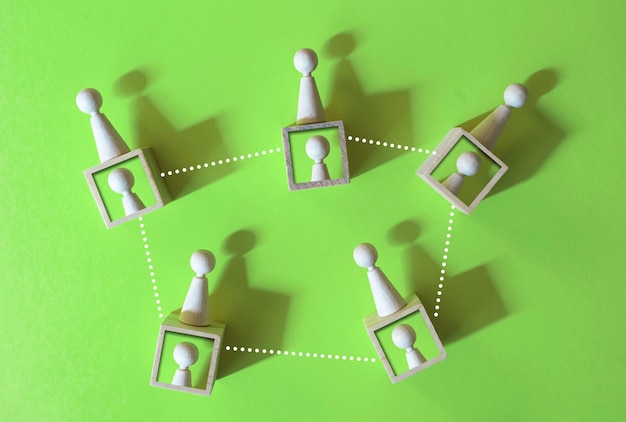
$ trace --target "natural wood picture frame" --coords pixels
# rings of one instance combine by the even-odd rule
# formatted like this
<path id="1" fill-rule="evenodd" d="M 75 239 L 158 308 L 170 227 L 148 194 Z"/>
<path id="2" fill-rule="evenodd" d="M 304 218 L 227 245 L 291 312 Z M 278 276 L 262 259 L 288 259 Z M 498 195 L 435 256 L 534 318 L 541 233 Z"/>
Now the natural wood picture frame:
<path id="1" fill-rule="evenodd" d="M 344 184 L 348 184 L 350 180 L 348 157 L 345 136 L 345 130 L 343 121 L 338 121 L 324 122 L 286 127 L 282 129 L 283 146 L 283 150 L 285 158 L 288 182 L 289 189 L 290 191 L 307 189 Z M 294 174 L 291 149 L 290 140 L 290 133 L 310 131 L 318 129 L 326 129 L 329 128 L 337 128 L 339 135 L 339 143 L 341 155 L 342 171 L 342 177 L 320 181 L 296 183 L 294 179 Z"/>
<path id="2" fill-rule="evenodd" d="M 152 386 L 181 391 L 201 395 L 210 396 L 217 376 L 217 371 L 225 328 L 225 323 L 211 321 L 209 326 L 193 326 L 185 324 L 179 321 L 180 309 L 170 313 L 161 324 L 157 344 L 152 372 L 150 382 L 151 387 Z M 191 336 L 205 338 L 213 340 L 213 348 L 207 378 L 207 382 L 204 389 L 189 387 L 179 386 L 168 383 L 157 381 L 162 358 L 163 346 L 166 332 L 170 332 L 183 334 Z"/>
<path id="3" fill-rule="evenodd" d="M 163 179 L 160 174 L 160 169 L 153 153 L 152 148 L 139 148 L 118 156 L 86 170 L 84 172 L 88 185 L 107 228 L 111 228 L 150 212 L 164 206 L 171 201 L 171 197 Z M 118 219 L 112 220 L 105 205 L 101 194 L 95 181 L 94 174 L 135 158 L 139 159 L 152 191 L 156 200 L 155 204 Z"/>
<path id="4" fill-rule="evenodd" d="M 387 316 L 381 317 L 375 312 L 364 318 L 364 322 L 367 332 L 382 363 L 392 383 L 395 384 L 447 358 L 447 354 L 421 301 L 417 295 L 414 293 L 404 298 L 407 303 L 401 310 Z M 428 360 L 416 367 L 408 370 L 400 374 L 396 374 L 393 369 L 376 334 L 378 330 L 391 325 L 404 318 L 417 312 L 421 315 L 428 330 L 439 352 L 437 356 Z"/>
<path id="5" fill-rule="evenodd" d="M 424 162 L 419 168 L 416 173 L 418 175 L 453 205 L 462 212 L 469 215 L 475 208 L 487 195 L 508 169 L 508 166 L 503 162 L 479 141 L 468 132 L 461 128 L 455 127 L 449 131 L 433 152 Z M 455 145 L 464 138 L 471 143 L 491 160 L 500 168 L 473 200 L 470 204 L 467 204 L 445 187 L 436 179 L 431 175 L 434 171 L 445 158 Z"/>

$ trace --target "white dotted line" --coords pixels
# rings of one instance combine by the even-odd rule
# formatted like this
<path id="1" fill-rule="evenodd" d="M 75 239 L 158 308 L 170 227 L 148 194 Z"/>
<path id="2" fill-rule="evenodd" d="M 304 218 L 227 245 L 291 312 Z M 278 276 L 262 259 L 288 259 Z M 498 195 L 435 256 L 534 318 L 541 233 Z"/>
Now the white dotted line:
<path id="1" fill-rule="evenodd" d="M 436 301 L 437 303 L 435 306 L 434 317 L 439 317 L 439 312 L 442 292 L 444 285 L 447 263 L 448 256 L 450 243 L 451 233 L 455 215 L 454 210 L 457 208 L 452 204 L 450 215 L 449 213 L 450 219 L 448 220 L 449 226 L 448 224 L 445 245 L 443 250 L 443 254 L 440 274 L 439 281 Z"/>
<path id="2" fill-rule="evenodd" d="M 405 145 L 398 144 L 385 142 L 370 140 L 363 138 L 348 136 L 348 140 L 360 143 L 379 146 L 388 147 L 392 149 L 396 149 L 401 150 L 429 154 L 431 153 L 429 149 L 424 150 L 421 148 L 410 147 Z M 433 155 L 436 155 L 436 151 L 432 151 Z"/>
<path id="3" fill-rule="evenodd" d="M 289 356 L 296 357 L 317 358 L 331 360 L 354 361 L 361 362 L 359 361 L 368 362 L 376 362 L 375 358 L 347 356 L 348 355 L 323 354 L 304 352 L 296 352 L 294 351 L 266 349 L 240 347 L 227 345 L 225 348 L 226 351 L 263 354 L 276 355 Z"/>
<path id="4" fill-rule="evenodd" d="M 142 239 L 144 243 L 145 254 L 147 259 L 148 268 L 152 286 L 152 290 L 154 291 L 155 302 L 157 307 L 158 315 L 159 318 L 163 318 L 161 303 L 159 296 L 157 282 L 155 277 L 154 268 L 152 263 L 152 259 L 150 255 L 149 247 L 144 223 L 143 222 L 143 217 L 139 217 Z"/>
<path id="5" fill-rule="evenodd" d="M 194 166 L 184 167 L 180 169 L 171 170 L 166 172 L 161 172 L 160 176 L 163 178 L 167 176 L 170 176 L 182 173 L 191 172 L 195 170 L 199 170 L 203 168 L 215 167 L 216 166 L 244 160 L 245 158 L 250 159 L 254 157 L 264 156 L 268 154 L 272 154 L 276 151 L 277 152 L 281 151 L 280 147 L 275 149 L 263 150 L 260 152 L 250 153 L 246 155 L 235 156 L 231 158 L 227 158 L 223 160 L 214 161 L 210 162 L 206 162 L 203 164 L 198 164 Z"/>

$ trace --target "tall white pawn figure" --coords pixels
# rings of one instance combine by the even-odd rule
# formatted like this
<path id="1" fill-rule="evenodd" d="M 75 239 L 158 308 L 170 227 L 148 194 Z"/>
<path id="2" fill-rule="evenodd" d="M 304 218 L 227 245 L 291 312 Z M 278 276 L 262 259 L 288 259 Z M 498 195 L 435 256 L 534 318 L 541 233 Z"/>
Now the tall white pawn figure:
<path id="1" fill-rule="evenodd" d="M 104 162 L 130 151 L 130 149 L 113 126 L 106 116 L 99 111 L 102 105 L 102 98 L 100 93 L 91 87 L 78 92 L 76 99 L 76 103 L 79 109 L 83 112 L 91 115 L 91 125 L 100 161 Z"/>
<path id="2" fill-rule="evenodd" d="M 353 253 L 353 258 L 358 266 L 368 269 L 368 277 L 377 312 L 380 318 L 393 314 L 403 308 L 407 304 L 382 271 L 381 269 L 375 266 L 376 261 L 378 257 L 377 252 L 373 245 L 367 243 L 363 243 L 356 246 Z"/>
<path id="3" fill-rule="evenodd" d="M 395 345 L 406 350 L 406 357 L 409 369 L 409 370 L 414 368 L 427 361 L 420 351 L 413 346 L 416 340 L 416 335 L 414 330 L 410 325 L 404 324 L 400 324 L 394 328 L 392 335 L 392 339 Z"/>
<path id="4" fill-rule="evenodd" d="M 305 48 L 297 51 L 294 57 L 294 65 L 297 70 L 302 73 L 300 84 L 297 117 L 297 124 L 305 124 L 321 122 L 325 122 L 325 114 L 315 80 L 311 74 L 316 68 L 318 64 L 318 59 L 316 54 L 312 49 Z"/>
<path id="5" fill-rule="evenodd" d="M 185 342 L 175 345 L 173 356 L 175 361 L 179 366 L 175 373 L 171 384 L 178 386 L 188 387 L 192 387 L 192 381 L 191 374 L 189 367 L 197 362 L 199 355 L 198 348 L 193 343 Z"/>
<path id="6" fill-rule="evenodd" d="M 521 108 L 526 102 L 528 95 L 528 90 L 524 85 L 517 83 L 508 86 L 504 92 L 504 98 L 505 104 L 499 106 L 474 128 L 470 133 L 487 148 L 492 151 L 503 129 L 507 122 L 511 112 L 511 108 Z"/>
<path id="7" fill-rule="evenodd" d="M 215 257 L 209 250 L 198 250 L 192 254 L 190 261 L 191 268 L 196 272 L 196 276 L 192 280 L 179 317 L 179 321 L 185 324 L 195 326 L 209 326 L 209 306 L 208 283 L 206 275 L 214 269 L 215 265 Z"/>
<path id="8" fill-rule="evenodd" d="M 313 182 L 326 180 L 330 179 L 327 167 L 323 161 L 328 155 L 330 151 L 330 146 L 328 141 L 324 136 L 316 135 L 308 139 L 306 143 L 306 153 L 314 162 L 312 169 L 311 181 Z"/>
<path id="9" fill-rule="evenodd" d="M 119 168 L 112 170 L 108 177 L 108 183 L 111 189 L 115 192 L 123 195 L 122 197 L 122 201 L 125 213 L 127 216 L 145 208 L 144 204 L 138 196 L 132 190 L 135 180 L 131 171 L 125 168 Z"/>
<path id="10" fill-rule="evenodd" d="M 474 176 L 479 170 L 481 162 L 480 156 L 476 152 L 467 151 L 460 155 L 456 162 L 457 172 L 450 175 L 442 184 L 448 190 L 455 195 L 458 195 L 464 181 L 464 177 L 469 176 Z"/>

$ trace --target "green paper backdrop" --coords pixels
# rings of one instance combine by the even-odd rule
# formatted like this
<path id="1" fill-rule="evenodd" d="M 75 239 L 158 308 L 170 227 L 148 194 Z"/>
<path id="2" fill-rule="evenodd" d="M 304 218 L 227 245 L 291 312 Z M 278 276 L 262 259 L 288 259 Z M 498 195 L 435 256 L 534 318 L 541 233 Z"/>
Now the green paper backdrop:
<path id="1" fill-rule="evenodd" d="M 332 421 L 458 420 L 619 420 L 625 412 L 623 235 L 624 182 L 622 134 L 625 84 L 624 2 L 545 1 L 389 1 L 249 2 L 49 1 L 4 0 L 0 6 L 0 218 L 3 223 L 0 251 L 0 361 L 0 420 L 14 421 L 179 420 L 183 419 Z M 193 275 L 188 259 L 196 249 L 211 249 L 218 261 L 209 278 L 211 318 L 227 323 L 217 380 L 210 398 L 149 386 L 160 321 L 181 306 Z M 99 162 L 88 117 L 75 106 L 75 95 L 87 86 L 100 90 L 104 100 L 102 109 L 131 148 L 153 147 L 174 202 L 107 231 L 82 173 Z M 452 126 L 470 129 L 499 104 L 508 83 L 525 83 L 531 94 L 525 107 L 514 111 L 493 152 L 509 166 L 508 172 L 470 216 L 460 213 L 414 173 Z M 354 263 L 351 251 L 362 241 L 377 246 L 378 264 L 402 295 L 418 293 L 445 346 L 449 358 L 393 386 L 364 330 L 363 318 L 375 310 L 365 270 Z M 317 50 L 320 62 L 314 74 L 328 119 L 345 121 L 351 180 L 347 185 L 288 192 L 280 129 L 295 122 L 300 74 L 293 67 L 293 53 L 305 46 Z"/>

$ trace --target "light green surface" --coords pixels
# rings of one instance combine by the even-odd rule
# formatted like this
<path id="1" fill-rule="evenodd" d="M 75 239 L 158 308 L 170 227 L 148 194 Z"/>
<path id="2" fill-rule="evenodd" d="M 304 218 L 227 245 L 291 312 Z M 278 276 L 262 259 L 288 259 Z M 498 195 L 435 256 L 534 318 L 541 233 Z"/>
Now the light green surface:
<path id="1" fill-rule="evenodd" d="M 184 2 L 57 2 L 4 0 L 0 6 L 0 160 L 2 239 L 1 245 L 0 416 L 2 420 L 301 420 L 616 420 L 623 417 L 625 322 L 623 262 L 624 157 L 624 3 L 547 1 L 335 2 Z M 329 120 L 344 119 L 347 135 L 432 150 L 451 127 L 461 124 L 468 129 L 501 102 L 503 89 L 512 82 L 526 83 L 532 95 L 524 109 L 515 110 L 494 152 L 509 166 L 509 171 L 470 217 L 456 213 L 449 232 L 450 205 L 415 174 L 426 154 L 348 141 L 351 184 L 289 193 L 281 147 L 281 128 L 295 121 L 299 76 L 291 61 L 296 50 L 304 46 L 319 51 L 320 64 L 314 73 Z M 215 252 L 218 267 L 209 275 L 212 319 L 227 322 L 224 345 L 288 351 L 288 356 L 224 351 L 212 395 L 204 397 L 148 386 L 162 314 L 180 307 L 193 276 L 188 257 L 201 247 Z M 131 147 L 152 146 L 164 172 L 209 162 L 209 167 L 165 178 L 175 201 L 144 217 L 106 231 L 82 172 L 99 163 L 87 115 L 75 107 L 75 94 L 84 87 L 99 88 L 105 101 L 102 109 Z M 364 271 L 353 262 L 352 249 L 360 242 L 372 242 L 379 250 L 379 265 L 403 295 L 416 291 L 429 312 L 433 311 L 447 232 L 451 234 L 440 315 L 432 318 L 445 344 L 448 359 L 394 386 L 379 362 L 363 361 L 376 356 L 361 319 L 375 310 Z M 298 357 L 298 352 L 337 355 L 340 359 Z M 212 168 L 211 161 L 232 161 Z"/>

